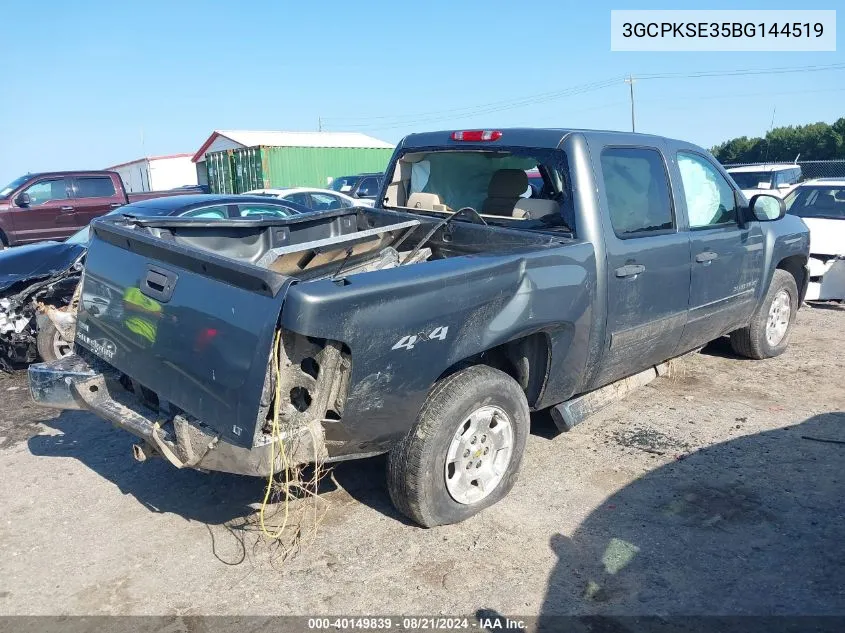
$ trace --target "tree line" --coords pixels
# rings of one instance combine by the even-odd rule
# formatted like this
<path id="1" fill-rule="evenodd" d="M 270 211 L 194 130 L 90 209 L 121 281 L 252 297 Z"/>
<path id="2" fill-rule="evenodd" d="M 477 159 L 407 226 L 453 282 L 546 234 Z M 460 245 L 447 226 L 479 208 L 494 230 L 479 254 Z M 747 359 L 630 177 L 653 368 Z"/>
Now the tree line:
<path id="1" fill-rule="evenodd" d="M 800 160 L 820 160 L 845 159 L 845 117 L 841 117 L 831 125 L 823 122 L 796 126 L 786 126 L 774 128 L 766 134 L 764 138 L 758 137 L 751 138 L 744 136 L 729 140 L 712 148 L 711 152 L 722 164 L 768 162 L 792 162 L 800 153 Z"/>

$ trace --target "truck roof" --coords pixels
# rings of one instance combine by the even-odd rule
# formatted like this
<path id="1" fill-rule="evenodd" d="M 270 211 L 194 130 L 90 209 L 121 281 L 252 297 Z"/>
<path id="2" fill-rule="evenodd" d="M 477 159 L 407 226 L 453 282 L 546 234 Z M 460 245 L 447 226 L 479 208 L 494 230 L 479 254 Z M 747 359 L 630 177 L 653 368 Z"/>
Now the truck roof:
<path id="1" fill-rule="evenodd" d="M 727 168 L 728 173 L 766 172 L 783 171 L 800 167 L 798 164 L 767 164 L 765 165 L 748 165 L 744 166 Z"/>
<path id="2" fill-rule="evenodd" d="M 33 172 L 24 175 L 30 177 L 61 176 L 75 176 L 98 175 L 117 173 L 110 170 L 67 170 L 63 171 L 53 171 Z"/>
<path id="3" fill-rule="evenodd" d="M 629 132 L 572 128 L 512 128 L 488 127 L 482 129 L 501 131 L 501 140 L 490 143 L 491 148 L 497 144 L 509 146 L 520 146 L 552 149 L 558 147 L 565 137 L 571 134 L 580 134 L 588 138 L 600 139 L 605 138 L 614 142 L 642 142 L 646 139 L 657 140 L 668 140 L 686 144 L 687 142 L 655 135 Z M 472 145 L 476 147 L 485 143 L 467 143 L 451 140 L 451 134 L 455 131 L 462 131 L 460 127 L 456 129 L 412 134 L 405 137 L 399 147 L 404 148 L 451 145 L 458 147 L 464 145 Z"/>

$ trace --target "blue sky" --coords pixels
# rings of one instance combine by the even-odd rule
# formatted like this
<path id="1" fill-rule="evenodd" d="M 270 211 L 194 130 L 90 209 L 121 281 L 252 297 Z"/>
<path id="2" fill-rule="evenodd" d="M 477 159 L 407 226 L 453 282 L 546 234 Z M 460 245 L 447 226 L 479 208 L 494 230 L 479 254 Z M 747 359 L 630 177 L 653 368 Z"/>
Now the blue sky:
<path id="1" fill-rule="evenodd" d="M 423 2 L 224 2 L 185 0 L 68 3 L 62 0 L 31 2 L 6 3 L 3 10 L 4 40 L 0 69 L 6 88 L 0 104 L 0 182 L 29 171 L 102 167 L 147 155 L 195 151 L 213 129 L 316 130 L 318 115 L 328 130 L 364 132 L 392 142 L 415 130 L 474 127 L 540 126 L 630 129 L 628 88 L 621 80 L 601 90 L 494 112 L 457 117 L 478 106 L 524 98 L 627 75 L 832 64 L 845 62 L 841 35 L 835 53 L 614 53 L 609 50 L 610 8 L 693 8 L 683 2 L 544 2 L 427 0 Z M 824 72 L 730 77 L 644 80 L 636 83 L 637 130 L 682 138 L 707 146 L 735 136 L 764 134 L 776 108 L 775 125 L 830 121 L 845 115 L 845 70 Z M 767 0 L 760 2 L 710 2 L 706 8 L 796 9 L 796 3 Z M 817 0 L 810 9 L 835 9 L 840 2 Z"/>

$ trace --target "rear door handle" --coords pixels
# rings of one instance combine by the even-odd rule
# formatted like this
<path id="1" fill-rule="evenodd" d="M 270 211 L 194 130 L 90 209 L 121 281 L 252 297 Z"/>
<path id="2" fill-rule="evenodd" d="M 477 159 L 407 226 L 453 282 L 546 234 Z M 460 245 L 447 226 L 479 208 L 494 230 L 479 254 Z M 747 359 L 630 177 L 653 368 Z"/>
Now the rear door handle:
<path id="1" fill-rule="evenodd" d="M 616 277 L 622 278 L 629 277 L 634 277 L 644 272 L 646 266 L 633 264 L 629 264 L 615 269 Z"/>
<path id="2" fill-rule="evenodd" d="M 718 254 L 714 252 L 710 251 L 706 251 L 696 255 L 696 262 L 701 263 L 708 264 L 712 261 L 718 258 Z"/>
<path id="3" fill-rule="evenodd" d="M 74 207 L 70 206 L 61 206 L 60 209 L 61 211 L 66 212 L 73 211 L 74 209 Z"/>
<path id="4" fill-rule="evenodd" d="M 112 208 L 117 208 L 124 205 L 121 203 L 113 203 L 109 205 Z"/>

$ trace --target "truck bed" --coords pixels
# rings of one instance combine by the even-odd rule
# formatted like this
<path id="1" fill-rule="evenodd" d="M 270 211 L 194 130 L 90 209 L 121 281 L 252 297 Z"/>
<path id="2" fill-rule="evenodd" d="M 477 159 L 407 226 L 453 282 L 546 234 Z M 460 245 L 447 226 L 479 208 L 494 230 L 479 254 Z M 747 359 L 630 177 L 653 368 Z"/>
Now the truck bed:
<path id="1" fill-rule="evenodd" d="M 77 346 L 104 361 L 153 406 L 197 420 L 234 445 L 247 447 L 259 443 L 267 412 L 266 374 L 274 335 L 282 327 L 291 346 L 317 345 L 313 355 L 304 354 L 300 364 L 326 347 L 326 341 L 335 341 L 361 372 L 369 365 L 362 349 L 354 350 L 356 335 L 349 328 L 362 328 L 349 312 L 345 316 L 333 307 L 341 298 L 346 305 L 377 306 L 397 297 L 397 311 L 405 310 L 398 298 L 415 287 L 421 299 L 443 287 L 447 279 L 461 278 L 461 284 L 498 275 L 512 294 L 520 279 L 503 277 L 501 271 L 519 269 L 521 257 L 574 242 L 571 237 L 454 221 L 444 226 L 440 218 L 378 210 L 347 209 L 287 218 L 210 221 L 201 219 L 112 217 L 95 221 L 87 259 L 77 330 Z M 284 393 L 292 409 L 301 408 L 294 386 Z M 284 306 L 291 287 L 299 289 L 290 308 Z M 398 342 L 403 322 L 414 322 L 399 315 L 395 329 Z M 497 293 L 489 284 L 479 301 L 489 301 L 487 292 Z M 325 402 L 321 417 L 331 408 Z"/>

